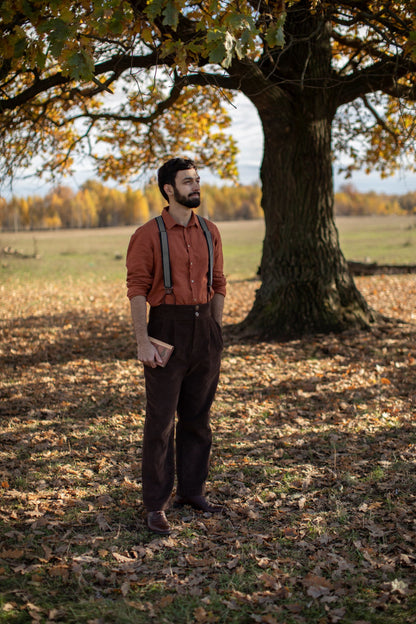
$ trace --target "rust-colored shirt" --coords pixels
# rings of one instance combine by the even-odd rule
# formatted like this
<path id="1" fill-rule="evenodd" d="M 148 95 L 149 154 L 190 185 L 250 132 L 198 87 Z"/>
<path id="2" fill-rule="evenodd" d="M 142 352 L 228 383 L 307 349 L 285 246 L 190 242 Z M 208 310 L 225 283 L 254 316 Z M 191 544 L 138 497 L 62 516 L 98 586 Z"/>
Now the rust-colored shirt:
<path id="1" fill-rule="evenodd" d="M 213 248 L 213 282 L 211 292 L 208 293 L 207 277 L 209 260 L 208 248 L 202 228 L 193 212 L 186 227 L 177 223 L 165 208 L 162 213 L 168 238 L 173 295 L 165 295 L 159 229 L 156 220 L 152 219 L 137 229 L 131 238 L 127 253 L 127 296 L 131 299 L 137 295 L 145 296 L 151 307 L 163 304 L 190 305 L 206 303 L 216 293 L 226 295 L 226 281 L 223 271 L 223 256 L 220 234 L 217 227 L 208 220 L 207 224 L 212 236 Z"/>

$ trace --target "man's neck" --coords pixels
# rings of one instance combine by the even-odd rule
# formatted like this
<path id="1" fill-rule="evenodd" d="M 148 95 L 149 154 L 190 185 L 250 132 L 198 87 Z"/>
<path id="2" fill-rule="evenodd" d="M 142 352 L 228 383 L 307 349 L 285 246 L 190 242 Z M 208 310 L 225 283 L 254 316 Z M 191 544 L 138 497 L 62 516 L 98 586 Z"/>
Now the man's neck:
<path id="1" fill-rule="evenodd" d="M 188 223 L 192 215 L 192 209 L 185 207 L 180 204 L 174 202 L 169 205 L 169 213 L 176 222 L 181 225 L 185 227 Z"/>

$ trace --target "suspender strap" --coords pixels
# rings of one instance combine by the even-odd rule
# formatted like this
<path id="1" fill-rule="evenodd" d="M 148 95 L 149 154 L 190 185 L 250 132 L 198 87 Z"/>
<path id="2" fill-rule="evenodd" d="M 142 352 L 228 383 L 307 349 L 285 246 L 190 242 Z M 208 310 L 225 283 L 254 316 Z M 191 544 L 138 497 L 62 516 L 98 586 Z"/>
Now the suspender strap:
<path id="1" fill-rule="evenodd" d="M 164 285 L 166 293 L 171 294 L 173 290 L 170 267 L 169 247 L 167 234 L 162 216 L 161 215 L 156 217 L 156 221 L 159 229 L 162 258 Z M 198 215 L 196 215 L 203 231 L 207 242 L 209 258 L 208 273 L 208 292 L 211 291 L 213 280 L 213 246 L 212 237 L 207 225 L 205 219 Z"/>
<path id="2" fill-rule="evenodd" d="M 165 290 L 167 294 L 171 294 L 173 290 L 172 285 L 170 266 L 169 250 L 168 239 L 167 234 L 162 216 L 157 216 L 156 220 L 159 230 L 160 236 L 160 240 L 162 256 L 163 271 L 164 281 Z"/>
<path id="3" fill-rule="evenodd" d="M 208 291 L 210 291 L 212 287 L 213 279 L 213 248 L 212 237 L 207 225 L 205 219 L 199 215 L 197 215 L 198 220 L 203 231 L 207 242 L 209 256 L 208 279 Z"/>

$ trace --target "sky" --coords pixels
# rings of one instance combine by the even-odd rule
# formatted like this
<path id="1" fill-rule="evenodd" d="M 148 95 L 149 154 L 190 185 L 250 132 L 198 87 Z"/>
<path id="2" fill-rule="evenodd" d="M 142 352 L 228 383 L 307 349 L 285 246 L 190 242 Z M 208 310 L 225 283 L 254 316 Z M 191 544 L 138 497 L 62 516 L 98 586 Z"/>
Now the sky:
<path id="1" fill-rule="evenodd" d="M 239 147 L 238 166 L 241 184 L 251 184 L 258 181 L 263 149 L 263 135 L 257 111 L 248 99 L 239 93 L 234 101 L 234 107 L 230 108 L 232 120 L 231 132 L 235 138 Z M 395 194 L 404 194 L 408 192 L 416 191 L 416 174 L 403 171 L 396 175 L 383 179 L 376 173 L 367 175 L 363 172 L 356 172 L 348 180 L 334 172 L 334 185 L 336 191 L 345 183 L 351 184 L 360 192 L 374 191 L 378 193 Z M 51 188 L 36 176 L 30 179 L 16 181 L 12 190 L 1 189 L 0 194 L 7 198 L 13 193 L 19 197 L 33 195 L 44 195 Z M 65 178 L 62 183 L 76 189 L 85 181 L 96 177 L 92 169 L 83 167 L 72 176 Z M 202 182 L 219 185 L 224 184 L 219 178 L 215 178 L 209 171 L 201 171 Z"/>
<path id="2" fill-rule="evenodd" d="M 249 100 L 240 94 L 235 101 L 237 109 L 232 112 L 233 121 L 232 132 L 237 141 L 240 152 L 238 163 L 239 171 L 243 183 L 250 183 L 258 180 L 263 147 L 263 140 L 261 126 L 256 110 Z M 355 172 L 352 177 L 347 180 L 344 176 L 338 175 L 334 169 L 334 185 L 336 191 L 345 183 L 351 184 L 360 192 L 374 191 L 378 193 L 395 194 L 404 194 L 408 192 L 416 191 L 416 173 L 412 173 L 403 171 L 399 174 L 383 179 L 376 173 L 367 175 L 363 172 Z"/>

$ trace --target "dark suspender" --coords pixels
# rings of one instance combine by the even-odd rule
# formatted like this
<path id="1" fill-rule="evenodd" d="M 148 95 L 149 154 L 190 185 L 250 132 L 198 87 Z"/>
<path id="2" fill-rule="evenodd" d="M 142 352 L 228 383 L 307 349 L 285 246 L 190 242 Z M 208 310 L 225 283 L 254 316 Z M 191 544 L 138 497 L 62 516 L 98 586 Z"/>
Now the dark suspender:
<path id="1" fill-rule="evenodd" d="M 197 216 L 198 220 L 201 226 L 205 236 L 208 248 L 209 257 L 208 274 L 208 292 L 210 292 L 212 287 L 213 279 L 213 248 L 212 237 L 211 233 L 208 228 L 208 227 L 204 218 L 198 215 Z"/>
<path id="2" fill-rule="evenodd" d="M 168 239 L 167 234 L 162 216 L 158 216 L 156 219 L 159 228 L 162 259 L 164 282 L 165 290 L 166 294 L 171 294 L 173 290 L 171 277 L 170 264 L 169 250 Z"/>
<path id="3" fill-rule="evenodd" d="M 168 238 L 164 222 L 161 215 L 155 218 L 159 229 L 163 269 L 164 283 L 166 294 L 172 294 L 173 290 L 171 275 Z M 208 291 L 209 293 L 211 291 L 213 280 L 213 245 L 211 232 L 209 230 L 204 218 L 198 215 L 196 215 L 203 231 L 207 242 L 209 258 L 207 279 Z"/>

